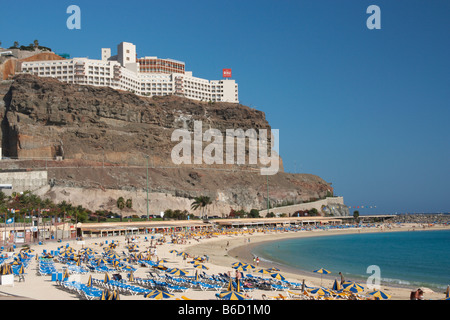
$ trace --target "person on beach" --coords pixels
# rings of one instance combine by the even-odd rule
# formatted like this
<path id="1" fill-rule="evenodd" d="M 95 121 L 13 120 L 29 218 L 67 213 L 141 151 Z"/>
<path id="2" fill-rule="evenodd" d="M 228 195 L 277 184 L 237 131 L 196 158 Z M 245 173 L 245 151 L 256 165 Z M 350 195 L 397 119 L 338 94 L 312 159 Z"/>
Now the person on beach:
<path id="1" fill-rule="evenodd" d="M 420 287 L 417 291 L 417 300 L 424 300 L 423 293 L 424 293 L 422 289 L 421 291 Z"/>
<path id="2" fill-rule="evenodd" d="M 341 278 L 341 285 L 344 283 L 345 279 L 342 273 L 340 271 L 339 274 Z"/>
<path id="3" fill-rule="evenodd" d="M 421 290 L 420 288 L 415 291 L 412 291 L 410 296 L 410 300 L 424 300 L 423 295 L 423 290 Z"/>
<path id="4" fill-rule="evenodd" d="M 256 257 L 256 264 L 258 267 L 259 263 L 259 257 Z"/>

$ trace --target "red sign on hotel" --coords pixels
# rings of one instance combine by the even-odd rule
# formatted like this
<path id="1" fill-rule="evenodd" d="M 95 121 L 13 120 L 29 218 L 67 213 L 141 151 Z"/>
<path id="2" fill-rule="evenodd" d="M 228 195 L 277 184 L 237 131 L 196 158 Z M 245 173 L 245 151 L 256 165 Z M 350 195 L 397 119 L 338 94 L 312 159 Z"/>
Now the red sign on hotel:
<path id="1" fill-rule="evenodd" d="M 232 74 L 232 73 L 231 69 L 223 69 L 223 77 L 226 78 L 231 78 Z"/>

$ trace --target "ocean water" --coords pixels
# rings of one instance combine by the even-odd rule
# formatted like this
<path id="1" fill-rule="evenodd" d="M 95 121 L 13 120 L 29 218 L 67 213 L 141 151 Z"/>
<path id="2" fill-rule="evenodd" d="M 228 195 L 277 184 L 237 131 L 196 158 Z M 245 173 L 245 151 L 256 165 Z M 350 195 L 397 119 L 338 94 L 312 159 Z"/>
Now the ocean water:
<path id="1" fill-rule="evenodd" d="M 445 289 L 450 283 L 450 230 L 437 230 L 435 231 L 421 231 L 353 234 L 347 235 L 325 236 L 292 239 L 273 242 L 256 247 L 252 250 L 252 254 L 268 261 L 300 270 L 310 272 L 317 269 L 324 268 L 332 272 L 329 276 L 340 279 L 339 272 L 347 279 L 361 282 L 363 285 L 374 272 L 367 267 L 374 265 L 379 267 L 381 283 L 417 288 L 426 287 L 435 290 Z"/>

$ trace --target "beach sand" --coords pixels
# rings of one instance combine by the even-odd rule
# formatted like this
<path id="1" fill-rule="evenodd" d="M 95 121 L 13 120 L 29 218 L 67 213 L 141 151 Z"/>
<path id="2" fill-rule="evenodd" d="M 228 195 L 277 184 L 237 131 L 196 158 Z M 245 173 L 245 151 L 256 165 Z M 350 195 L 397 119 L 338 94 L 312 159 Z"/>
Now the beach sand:
<path id="1" fill-rule="evenodd" d="M 289 238 L 341 234 L 372 232 L 389 232 L 408 231 L 414 226 L 406 224 L 400 227 L 388 229 L 373 228 L 301 231 L 297 232 L 260 232 L 222 235 L 195 240 L 188 240 L 186 244 L 177 244 L 167 243 L 157 246 L 157 254 L 160 259 L 164 258 L 168 260 L 167 267 L 177 267 L 188 271 L 190 275 L 195 275 L 195 269 L 187 262 L 191 259 L 184 260 L 170 250 L 187 251 L 191 256 L 199 256 L 208 255 L 210 260 L 204 264 L 210 269 L 204 271 L 208 274 L 229 273 L 234 277 L 235 271 L 230 264 L 239 261 L 254 264 L 251 252 L 252 247 L 266 241 L 275 241 Z M 0 299 L 21 299 L 26 298 L 40 300 L 80 300 L 80 295 L 63 290 L 52 281 L 50 276 L 42 276 L 37 274 L 37 261 L 33 259 L 25 276 L 25 282 L 18 282 L 17 277 L 13 286 L 0 286 Z M 84 245 L 78 244 L 76 240 L 64 241 L 60 243 L 52 242 L 31 246 L 35 254 L 41 254 L 44 249 L 48 251 L 55 250 L 59 247 L 69 245 L 76 250 L 86 247 L 92 248 L 98 252 L 104 251 L 97 243 L 113 240 L 120 245 L 115 250 L 121 254 L 126 244 L 124 235 L 115 237 L 109 237 L 86 239 Z M 338 274 L 323 275 L 322 280 L 319 275 L 311 272 L 294 270 L 277 265 L 287 280 L 298 282 L 305 280 L 305 284 L 309 286 L 322 286 L 331 288 L 335 279 L 340 279 Z M 195 300 L 215 300 L 216 291 L 205 291 L 191 289 L 182 293 L 174 293 L 172 300 L 179 299 L 183 296 Z M 411 290 L 417 289 L 381 285 L 381 289 L 391 295 L 393 300 L 409 300 Z M 287 295 L 284 291 L 274 291 L 256 290 L 249 293 L 252 298 L 256 300 L 262 299 L 262 295 L 270 296 Z M 424 299 L 438 300 L 444 298 L 444 294 L 425 288 Z M 137 235 L 137 243 L 141 251 L 145 250 L 151 243 L 144 241 L 145 235 Z M 120 300 L 150 300 L 142 295 L 129 295 L 121 294 Z M 82 275 L 72 275 L 69 280 L 75 280 L 86 284 L 90 273 Z M 139 267 L 135 273 L 135 277 L 147 278 L 148 267 Z M 105 274 L 101 273 L 91 273 L 93 278 L 104 280 Z M 259 267 L 272 267 L 273 265 L 260 261 Z M 57 271 L 62 270 L 63 264 L 56 262 Z M 126 279 L 126 272 L 121 272 L 122 277 Z M 430 227 L 429 230 L 437 230 L 439 227 Z"/>

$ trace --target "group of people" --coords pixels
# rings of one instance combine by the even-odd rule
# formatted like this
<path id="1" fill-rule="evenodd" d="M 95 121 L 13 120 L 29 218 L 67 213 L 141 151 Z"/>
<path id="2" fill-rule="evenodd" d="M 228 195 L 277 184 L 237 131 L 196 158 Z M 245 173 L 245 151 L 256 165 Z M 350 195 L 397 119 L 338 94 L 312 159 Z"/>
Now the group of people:
<path id="1" fill-rule="evenodd" d="M 421 290 L 420 288 L 415 291 L 411 291 L 410 298 L 410 300 L 424 300 L 423 293 L 424 293 L 422 289 Z"/>

